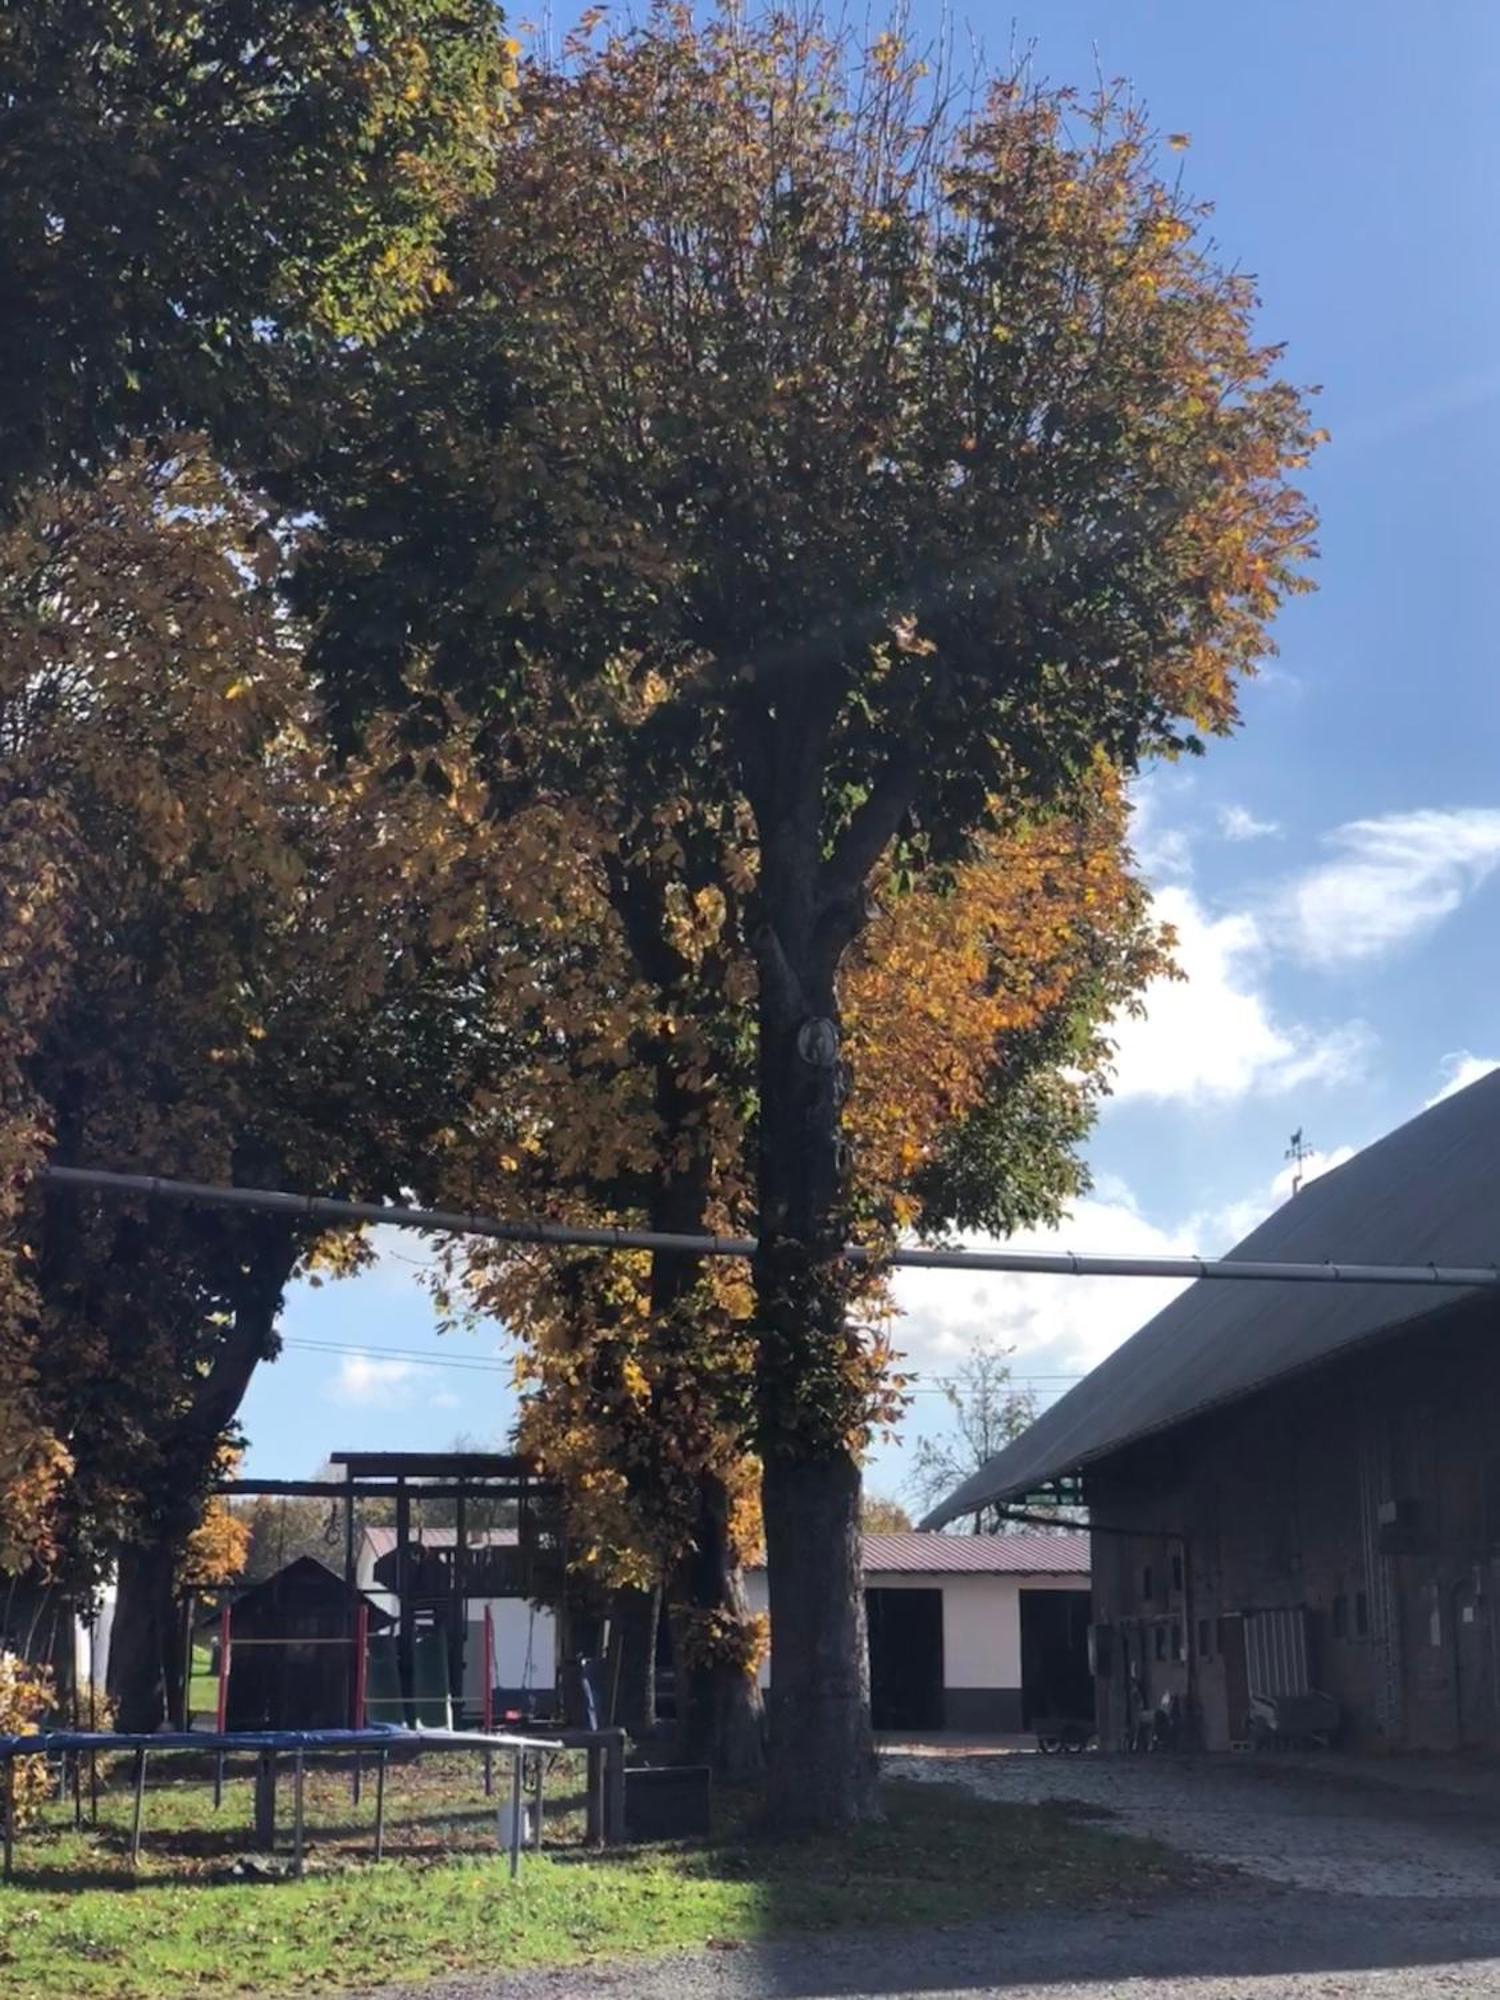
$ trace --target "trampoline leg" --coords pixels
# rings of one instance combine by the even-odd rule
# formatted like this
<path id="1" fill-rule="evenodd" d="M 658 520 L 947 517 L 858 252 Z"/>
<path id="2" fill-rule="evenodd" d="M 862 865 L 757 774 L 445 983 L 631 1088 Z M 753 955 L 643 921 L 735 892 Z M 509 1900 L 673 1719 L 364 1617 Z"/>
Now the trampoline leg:
<path id="1" fill-rule="evenodd" d="M 305 1762 L 303 1750 L 299 1749 L 296 1754 L 294 1768 L 294 1832 L 293 1877 L 300 1877 L 303 1872 L 304 1848 L 304 1794 Z"/>
<path id="2" fill-rule="evenodd" d="M 72 1783 L 75 1830 L 81 1830 L 83 1823 L 82 1777 L 82 1752 L 74 1751 L 72 1759 Z"/>
<path id="3" fill-rule="evenodd" d="M 356 1750 L 353 1761 L 351 1794 L 352 1804 L 356 1809 L 360 1805 L 362 1796 L 362 1755 Z"/>
<path id="4" fill-rule="evenodd" d="M 486 1798 L 492 1798 L 494 1786 L 493 1777 L 493 1752 L 487 1749 L 484 1753 L 484 1790 Z"/>
<path id="5" fill-rule="evenodd" d="M 147 1753 L 143 1747 L 135 1751 L 134 1790 L 130 1852 L 130 1859 L 132 1870 L 138 1865 L 140 1851 Z"/>
<path id="6" fill-rule="evenodd" d="M 97 1754 L 92 1748 L 89 1753 L 90 1761 L 90 1823 L 97 1828 L 98 1820 L 99 1792 Z"/>
<path id="7" fill-rule="evenodd" d="M 15 1797 L 15 1770 L 14 1755 L 5 1758 L 4 1797 L 3 1878 L 8 1882 L 13 1876 L 15 1821 L 16 1812 Z"/>
<path id="8" fill-rule="evenodd" d="M 384 1858 L 385 1824 L 386 1752 L 382 1750 L 378 1754 L 376 1780 L 375 1858 L 378 1863 Z"/>
<path id="9" fill-rule="evenodd" d="M 535 1757 L 535 1772 L 533 1806 L 534 1817 L 533 1834 L 533 1848 L 539 1854 L 542 1848 L 543 1804 L 546 1761 L 544 1754 L 539 1751 Z"/>
<path id="10" fill-rule="evenodd" d="M 512 1752 L 511 1811 L 509 1871 L 512 1880 L 518 1876 L 522 1834 L 523 1793 L 522 1752 L 518 1749 Z"/>
<path id="11" fill-rule="evenodd" d="M 214 1792 L 213 1806 L 216 1813 L 222 1806 L 225 1765 L 225 1753 L 221 1750 L 216 1754 L 215 1763 Z"/>

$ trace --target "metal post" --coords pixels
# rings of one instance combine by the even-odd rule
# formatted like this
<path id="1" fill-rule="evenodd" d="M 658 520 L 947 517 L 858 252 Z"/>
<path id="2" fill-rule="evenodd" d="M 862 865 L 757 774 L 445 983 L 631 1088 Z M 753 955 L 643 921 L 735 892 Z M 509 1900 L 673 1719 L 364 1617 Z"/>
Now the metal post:
<path id="1" fill-rule="evenodd" d="M 534 1755 L 535 1771 L 533 1805 L 533 1849 L 539 1854 L 542 1846 L 544 1791 L 546 1764 L 545 1752 L 537 1751 Z"/>
<path id="2" fill-rule="evenodd" d="M 355 1652 L 351 1727 L 359 1732 L 366 1727 L 369 1617 L 369 1604 L 361 1598 L 356 1611 L 353 1644 Z M 356 1750 L 353 1763 L 352 1798 L 355 1808 L 360 1804 L 362 1793 L 363 1761 L 360 1752 Z"/>
<path id="3" fill-rule="evenodd" d="M 495 1655 L 493 1614 L 491 1605 L 486 1603 L 483 1616 L 483 1664 L 484 1680 L 481 1717 L 483 1730 L 488 1735 L 494 1732 L 494 1691 Z M 493 1797 L 493 1751 L 487 1747 L 484 1753 L 484 1781 L 486 1798 Z"/>
<path id="4" fill-rule="evenodd" d="M 225 1752 L 221 1749 L 216 1752 L 213 1805 L 216 1812 L 222 1808 L 223 1789 L 225 1769 Z"/>
<path id="5" fill-rule="evenodd" d="M 216 1732 L 222 1736 L 226 1732 L 232 1634 L 232 1605 L 226 1600 L 220 1609 L 219 1642 L 219 1671 L 216 1701 Z"/>
<path id="6" fill-rule="evenodd" d="M 387 1751 L 380 1749 L 377 1759 L 376 1788 L 375 1854 L 377 1863 L 384 1858 L 385 1810 Z"/>
<path id="7" fill-rule="evenodd" d="M 396 1585 L 398 1600 L 398 1679 L 404 1719 L 410 1725 L 416 1721 L 414 1654 L 415 1628 L 411 1588 L 409 1549 L 410 1531 L 410 1497 L 404 1477 L 398 1475 L 396 1486 Z"/>
<path id="8" fill-rule="evenodd" d="M 511 1814 L 509 1872 L 512 1880 L 518 1876 L 522 1833 L 523 1795 L 522 1750 L 518 1747 L 512 1753 Z"/>
<path id="9" fill-rule="evenodd" d="M 97 1630 L 99 1609 L 96 1602 L 89 1624 L 89 1729 L 91 1735 L 97 1733 Z M 99 1798 L 97 1752 L 91 1747 L 89 1752 L 90 1772 L 90 1823 L 97 1826 Z"/>
<path id="10" fill-rule="evenodd" d="M 137 1866 L 140 1851 L 147 1754 L 145 1748 L 138 1748 L 135 1753 L 134 1780 L 134 1792 L 130 1856 L 132 1870 Z"/>
<path id="11" fill-rule="evenodd" d="M 467 1645 L 467 1487 L 464 1479 L 460 1477 L 455 1504 L 455 1535 L 454 1560 L 450 1584 L 449 1681 L 452 1726 L 461 1727 Z"/>
<path id="12" fill-rule="evenodd" d="M 3 1877 L 7 1882 L 13 1877 L 14 1846 L 16 1810 L 15 1799 L 15 1758 L 12 1752 L 5 1759 L 4 1798 L 4 1838 Z"/>
<path id="13" fill-rule="evenodd" d="M 190 1590 L 184 1596 L 183 1665 L 182 1697 L 180 1708 L 182 1732 L 187 1735 L 192 1729 L 192 1681 L 194 1620 L 196 1605 L 196 1594 Z"/>
<path id="14" fill-rule="evenodd" d="M 303 1872 L 304 1844 L 304 1795 L 305 1759 L 303 1750 L 299 1747 L 295 1755 L 294 1774 L 294 1834 L 293 1875 L 300 1878 Z"/>

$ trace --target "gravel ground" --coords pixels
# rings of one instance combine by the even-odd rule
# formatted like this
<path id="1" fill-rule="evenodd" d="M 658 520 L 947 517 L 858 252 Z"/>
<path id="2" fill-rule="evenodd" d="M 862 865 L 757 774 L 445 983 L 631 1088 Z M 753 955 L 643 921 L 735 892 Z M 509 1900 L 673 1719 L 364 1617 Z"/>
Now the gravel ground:
<path id="1" fill-rule="evenodd" d="M 1010 1802 L 1077 1801 L 1125 1831 L 1152 1835 L 1205 1862 L 1227 1863 L 1264 1882 L 1368 1898 L 1451 1899 L 1500 1895 L 1500 1785 L 1439 1789 L 1447 1773 L 1429 1773 L 1428 1789 L 1414 1788 L 1411 1770 L 1396 1770 L 1397 1783 L 1383 1782 L 1375 1767 L 1307 1767 L 1291 1757 L 1167 1758 L 1005 1756 L 965 1759 L 919 1754 L 886 1758 L 885 1770 L 901 1777 L 961 1782 L 981 1795 Z"/>
<path id="2" fill-rule="evenodd" d="M 1339 2000 L 1450 2000 L 1457 1994 L 1500 1996 L 1500 1798 L 1485 1785 L 1384 1785 L 1345 1772 L 1250 1761 L 920 1757 L 888 1759 L 892 1774 L 966 1784 L 983 1794 L 1011 1800 L 1070 1799 L 1127 1830 L 1153 1833 L 1195 1857 L 1236 1867 L 1221 1886 L 1183 1896 L 1076 1914 L 1036 1913 L 938 1931 L 828 1936 L 619 1965 L 490 1979 L 472 1978 L 410 1993 L 387 1990 L 378 2000 L 984 2000 Z"/>

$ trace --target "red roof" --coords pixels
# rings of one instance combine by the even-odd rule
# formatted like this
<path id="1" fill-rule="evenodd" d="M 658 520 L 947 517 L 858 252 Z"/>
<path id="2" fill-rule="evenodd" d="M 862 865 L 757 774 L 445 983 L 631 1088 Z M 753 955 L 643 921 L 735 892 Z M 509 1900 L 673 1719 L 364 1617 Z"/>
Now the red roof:
<path id="1" fill-rule="evenodd" d="M 1087 1532 L 1061 1530 L 974 1535 L 914 1531 L 900 1534 L 865 1534 L 862 1543 L 862 1567 L 865 1574 L 916 1573 L 1022 1575 L 1089 1575 L 1089 1538 Z"/>

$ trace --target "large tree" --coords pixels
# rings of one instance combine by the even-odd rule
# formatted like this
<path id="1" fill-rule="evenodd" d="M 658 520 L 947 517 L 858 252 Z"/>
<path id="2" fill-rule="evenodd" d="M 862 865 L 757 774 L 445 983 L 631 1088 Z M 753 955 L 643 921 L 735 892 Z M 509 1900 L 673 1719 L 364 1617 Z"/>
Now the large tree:
<path id="1" fill-rule="evenodd" d="M 491 1080 L 490 1051 L 465 1028 L 475 969 L 461 925 L 482 863 L 461 788 L 387 786 L 369 764 L 332 759 L 302 675 L 299 637 L 265 583 L 280 555 L 244 496 L 191 440 L 127 455 L 97 484 L 35 490 L 0 541 L 0 805 L 9 824 L 46 830 L 12 924 L 44 931 L 53 958 L 45 979 L 9 975 L 11 1058 L 19 1089 L 0 1136 L 31 1167 L 47 1148 L 64 1163 L 392 1197 L 440 1150 L 474 1091 Z M 275 1318 L 287 1280 L 300 1262 L 358 1257 L 346 1240 L 321 1244 L 294 1221 L 33 1188 L 15 1201 L 14 1286 L 0 1328 L 17 1364 L 0 1385 L 0 1437 L 12 1431 L 53 1474 L 40 1555 L 75 1589 L 117 1560 L 121 1598 L 111 1677 L 126 1719 L 152 1727 L 171 1691 L 174 1578 L 255 1366 L 276 1353 Z"/>
<path id="2" fill-rule="evenodd" d="M 441 234 L 457 203 L 492 183 L 494 122 L 514 80 L 514 48 L 489 0 L 11 0 L 0 13 L 0 503 L 34 475 L 64 467 L 97 470 L 114 445 L 165 423 L 209 422 L 270 453 L 317 408 L 288 402 L 287 386 L 312 349 L 384 332 L 416 310 L 444 281 Z"/>
<path id="3" fill-rule="evenodd" d="M 503 152 L 504 194 L 467 225 L 450 298 L 362 374 L 363 411 L 317 471 L 324 554 L 304 575 L 323 616 L 318 660 L 349 717 L 458 688 L 488 730 L 494 787 L 556 788 L 613 802 L 620 866 L 660 872 L 687 909 L 717 896 L 755 965 L 755 1414 L 774 1628 L 772 1802 L 782 1822 L 848 1823 L 874 1805 L 858 1557 L 858 1441 L 876 1371 L 842 1252 L 854 1213 L 843 989 L 878 892 L 953 869 L 981 839 L 1071 808 L 1102 765 L 1124 772 L 1227 728 L 1280 600 L 1300 585 L 1312 521 L 1287 476 L 1315 444 L 1302 399 L 1253 332 L 1253 285 L 1214 260 L 1202 211 L 1160 170 L 1149 127 L 1123 92 L 1085 101 L 1002 78 L 950 105 L 891 34 L 852 49 L 802 17 L 691 19 L 677 8 L 529 74 Z"/>

